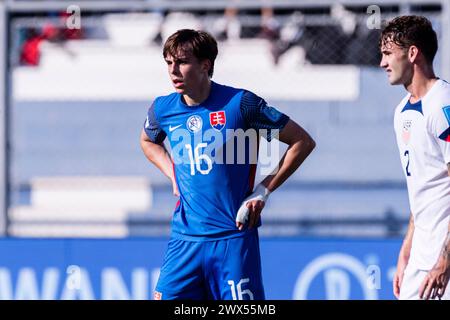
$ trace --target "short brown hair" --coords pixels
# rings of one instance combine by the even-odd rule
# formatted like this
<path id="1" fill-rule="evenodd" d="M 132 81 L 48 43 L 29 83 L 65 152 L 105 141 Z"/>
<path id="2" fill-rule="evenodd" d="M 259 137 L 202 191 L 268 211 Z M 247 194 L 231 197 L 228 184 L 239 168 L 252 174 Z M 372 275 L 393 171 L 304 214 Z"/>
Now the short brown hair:
<path id="1" fill-rule="evenodd" d="M 165 42 L 163 50 L 163 57 L 165 58 L 169 55 L 176 57 L 182 52 L 191 51 L 196 58 L 200 60 L 208 59 L 211 63 L 211 67 L 208 73 L 211 78 L 214 70 L 214 62 L 218 54 L 217 41 L 207 32 L 188 29 L 181 29 L 170 36 Z"/>
<path id="2" fill-rule="evenodd" d="M 380 47 L 391 41 L 403 49 L 407 49 L 413 45 L 418 47 L 425 57 L 428 63 L 432 64 L 434 58 L 438 48 L 438 44 L 436 32 L 433 30 L 431 22 L 426 18 L 422 16 L 410 15 L 406 16 L 399 16 L 390 21 L 382 31 L 379 43 Z"/>

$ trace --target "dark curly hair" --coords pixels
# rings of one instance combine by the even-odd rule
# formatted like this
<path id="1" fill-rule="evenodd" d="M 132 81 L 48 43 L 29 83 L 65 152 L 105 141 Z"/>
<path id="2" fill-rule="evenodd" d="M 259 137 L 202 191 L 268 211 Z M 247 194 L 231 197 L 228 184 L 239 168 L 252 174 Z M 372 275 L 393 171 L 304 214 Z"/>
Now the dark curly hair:
<path id="1" fill-rule="evenodd" d="M 400 47 L 406 50 L 413 45 L 419 48 L 425 57 L 428 63 L 432 64 L 434 58 L 438 48 L 438 44 L 436 32 L 433 30 L 431 22 L 426 18 L 422 16 L 410 15 L 405 16 L 399 16 L 390 21 L 383 30 L 380 37 L 379 44 L 380 47 L 391 41 Z"/>
<path id="2" fill-rule="evenodd" d="M 168 54 L 176 58 L 181 52 L 190 51 L 197 59 L 201 60 L 208 59 L 211 63 L 211 67 L 208 73 L 211 78 L 214 70 L 214 63 L 218 53 L 217 43 L 213 36 L 206 32 L 188 29 L 181 29 L 170 36 L 165 42 L 163 50 L 163 57 L 166 58 Z"/>

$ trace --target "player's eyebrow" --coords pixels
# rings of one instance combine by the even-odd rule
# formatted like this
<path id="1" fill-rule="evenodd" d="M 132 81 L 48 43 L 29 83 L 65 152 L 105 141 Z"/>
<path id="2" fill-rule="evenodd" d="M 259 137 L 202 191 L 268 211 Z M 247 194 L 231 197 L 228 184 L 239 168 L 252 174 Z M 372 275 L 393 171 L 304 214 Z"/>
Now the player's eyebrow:
<path id="1" fill-rule="evenodd" d="M 172 57 L 172 59 L 166 58 L 165 57 L 165 61 L 168 63 L 173 62 L 184 62 L 188 61 L 188 58 L 183 56 L 179 57 Z"/>
<path id="2" fill-rule="evenodd" d="M 389 46 L 382 46 L 380 49 L 381 52 L 384 53 L 392 53 L 393 50 L 391 49 L 393 49 L 392 46 L 388 47 Z"/>

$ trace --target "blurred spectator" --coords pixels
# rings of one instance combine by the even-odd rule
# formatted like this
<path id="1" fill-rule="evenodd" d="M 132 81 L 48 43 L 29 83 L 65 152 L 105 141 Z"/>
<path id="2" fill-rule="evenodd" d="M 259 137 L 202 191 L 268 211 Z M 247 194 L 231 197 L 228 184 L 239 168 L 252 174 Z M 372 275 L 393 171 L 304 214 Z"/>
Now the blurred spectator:
<path id="1" fill-rule="evenodd" d="M 227 7 L 224 12 L 224 16 L 220 19 L 218 19 L 214 25 L 213 29 L 213 33 L 217 40 L 222 41 L 228 39 L 239 39 L 241 34 L 241 24 L 238 18 L 238 8 L 233 5 Z"/>
<path id="2" fill-rule="evenodd" d="M 278 39 L 272 41 L 271 46 L 271 52 L 273 59 L 274 65 L 278 64 L 280 57 L 287 51 L 294 46 L 299 45 L 301 40 L 304 33 L 304 18 L 301 12 L 295 11 L 291 16 L 285 26 L 281 28 L 280 27 Z"/>
<path id="3" fill-rule="evenodd" d="M 344 6 L 341 4 L 336 3 L 331 6 L 330 14 L 333 19 L 339 24 L 342 29 L 342 32 L 348 36 L 349 36 L 353 35 L 356 29 L 357 23 L 356 19 L 356 15 L 350 11 L 346 10 Z"/>
<path id="4" fill-rule="evenodd" d="M 314 25 L 305 23 L 303 14 L 299 12 L 294 12 L 290 17 L 288 21 L 279 31 L 279 39 L 272 40 L 271 51 L 274 64 L 278 64 L 281 56 L 294 46 L 302 46 L 304 53 L 304 60 L 312 64 L 345 64 L 368 65 L 378 65 L 379 59 L 379 51 L 377 47 L 378 30 L 370 30 L 363 25 L 359 25 L 355 14 L 347 10 L 341 4 L 336 4 L 332 6 L 330 14 L 335 23 L 324 25 Z"/>
<path id="5" fill-rule="evenodd" d="M 66 27 L 66 21 L 69 16 L 66 12 L 63 12 L 59 15 L 61 23 L 57 24 L 50 22 L 46 23 L 40 30 L 37 28 L 32 28 L 26 29 L 24 40 L 21 46 L 20 59 L 20 65 L 36 66 L 39 64 L 40 58 L 40 47 L 43 40 L 55 43 L 63 43 L 68 40 L 81 39 L 82 37 L 82 29 L 70 29 Z"/>
<path id="6" fill-rule="evenodd" d="M 44 39 L 43 35 L 35 29 L 33 28 L 26 30 L 25 40 L 22 45 L 20 57 L 20 65 L 26 65 L 35 66 L 39 64 L 40 54 L 40 50 L 39 48 L 41 43 Z"/>
<path id="7" fill-rule="evenodd" d="M 239 0 L 233 0 L 225 10 L 223 17 L 215 22 L 213 29 L 213 34 L 217 40 L 236 39 L 240 39 L 243 35 L 245 38 L 245 30 L 243 33 L 243 27 L 238 15 L 239 11 L 238 4 Z M 279 37 L 280 23 L 275 19 L 273 9 L 266 1 L 262 1 L 261 12 L 261 23 L 259 32 L 257 32 L 258 36 L 269 40 L 270 41 L 276 41 Z"/>
<path id="8" fill-rule="evenodd" d="M 261 8 L 261 31 L 260 35 L 264 38 L 269 40 L 270 41 L 274 41 L 279 39 L 281 26 L 277 19 L 274 16 L 273 8 L 268 6 Z"/>

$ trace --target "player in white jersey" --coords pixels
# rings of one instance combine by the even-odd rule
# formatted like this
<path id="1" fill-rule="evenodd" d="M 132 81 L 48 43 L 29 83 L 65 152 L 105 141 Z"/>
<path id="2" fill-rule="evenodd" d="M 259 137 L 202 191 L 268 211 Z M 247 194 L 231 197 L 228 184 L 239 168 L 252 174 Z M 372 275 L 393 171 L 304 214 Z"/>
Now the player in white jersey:
<path id="1" fill-rule="evenodd" d="M 449 231 L 450 209 L 450 84 L 436 77 L 434 73 L 432 63 L 438 47 L 436 34 L 429 20 L 418 16 L 401 16 L 390 21 L 381 33 L 380 46 L 382 57 L 380 65 L 387 73 L 391 85 L 403 85 L 408 92 L 395 110 L 394 125 L 401 162 L 407 183 L 411 214 L 408 229 L 399 253 L 396 273 L 393 280 L 394 295 L 400 299 L 450 299 L 450 289 L 446 289 L 450 274 L 450 235 Z"/>

